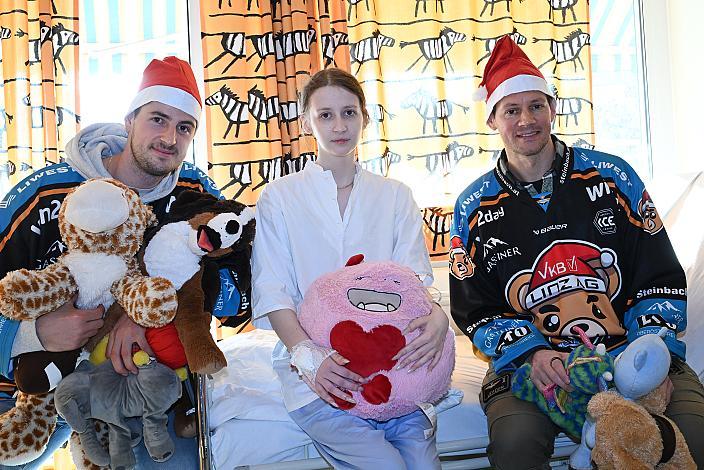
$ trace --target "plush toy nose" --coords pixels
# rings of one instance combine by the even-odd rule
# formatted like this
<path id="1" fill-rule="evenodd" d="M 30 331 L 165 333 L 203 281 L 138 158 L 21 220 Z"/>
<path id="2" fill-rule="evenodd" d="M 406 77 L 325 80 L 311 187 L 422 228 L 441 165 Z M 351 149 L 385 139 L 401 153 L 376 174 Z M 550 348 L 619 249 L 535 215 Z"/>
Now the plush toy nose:
<path id="1" fill-rule="evenodd" d="M 65 219 L 72 225 L 87 232 L 98 233 L 113 229 L 121 225 L 129 218 L 129 207 L 124 193 L 122 189 L 112 184 L 102 180 L 94 180 L 83 184 L 71 194 L 65 203 L 69 203 L 64 214 Z"/>

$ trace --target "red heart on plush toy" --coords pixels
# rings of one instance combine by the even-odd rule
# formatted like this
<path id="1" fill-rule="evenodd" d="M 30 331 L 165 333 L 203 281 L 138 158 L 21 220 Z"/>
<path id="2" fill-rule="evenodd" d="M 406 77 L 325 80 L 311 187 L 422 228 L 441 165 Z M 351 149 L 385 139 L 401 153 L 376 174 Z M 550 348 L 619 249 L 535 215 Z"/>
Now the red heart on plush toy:
<path id="1" fill-rule="evenodd" d="M 370 332 L 365 332 L 361 326 L 354 321 L 348 320 L 339 323 L 333 327 L 330 333 L 330 344 L 337 352 L 350 361 L 346 366 L 350 370 L 364 377 L 383 370 L 390 370 L 398 362 L 392 359 L 406 344 L 405 338 L 397 327 L 390 325 L 381 325 L 374 327 Z"/>
<path id="2" fill-rule="evenodd" d="M 380 374 L 374 377 L 367 383 L 362 385 L 362 390 L 361 394 L 368 403 L 375 405 L 379 405 L 388 402 L 391 392 L 392 386 L 388 377 Z M 332 397 L 340 409 L 347 410 L 354 408 L 355 404 L 341 399 L 335 396 Z M 351 392 L 343 391 L 349 396 L 351 396 Z"/>
<path id="3" fill-rule="evenodd" d="M 381 374 L 376 376 L 366 384 L 363 385 L 362 395 L 367 402 L 374 405 L 379 405 L 388 402 L 392 387 L 389 378 Z"/>

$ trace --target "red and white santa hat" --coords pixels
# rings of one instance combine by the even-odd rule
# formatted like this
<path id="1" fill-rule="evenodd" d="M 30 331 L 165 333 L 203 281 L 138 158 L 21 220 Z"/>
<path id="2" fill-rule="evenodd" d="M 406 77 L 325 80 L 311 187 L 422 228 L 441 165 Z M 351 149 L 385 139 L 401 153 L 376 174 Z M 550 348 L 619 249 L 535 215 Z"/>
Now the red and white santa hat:
<path id="1" fill-rule="evenodd" d="M 200 116 L 202 106 L 197 84 L 192 69 L 188 63 L 173 56 L 168 56 L 162 60 L 154 59 L 145 68 L 142 81 L 137 94 L 129 106 L 127 111 L 128 115 L 138 108 L 150 102 L 155 101 L 174 107 L 190 115 L 198 121 Z"/>
<path id="2" fill-rule="evenodd" d="M 542 303 L 553 299 L 572 291 L 579 290 L 607 294 L 608 288 L 606 281 L 597 271 L 607 269 L 614 266 L 615 256 L 611 250 L 606 248 L 601 250 L 595 247 L 575 242 L 556 242 L 542 254 L 536 263 L 525 298 L 526 307 L 530 309 Z"/>
<path id="3" fill-rule="evenodd" d="M 485 115 L 488 120 L 496 104 L 503 98 L 512 94 L 528 91 L 540 91 L 551 97 L 554 97 L 545 78 L 539 70 L 513 40 L 508 34 L 498 40 L 485 67 L 482 81 L 473 95 L 474 101 L 486 101 Z"/>

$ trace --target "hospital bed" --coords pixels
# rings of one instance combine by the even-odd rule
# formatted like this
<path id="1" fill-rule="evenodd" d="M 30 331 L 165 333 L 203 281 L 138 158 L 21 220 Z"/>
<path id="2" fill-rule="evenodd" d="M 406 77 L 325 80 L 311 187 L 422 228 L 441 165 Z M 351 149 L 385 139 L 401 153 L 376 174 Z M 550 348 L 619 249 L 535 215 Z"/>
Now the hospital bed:
<path id="1" fill-rule="evenodd" d="M 278 379 L 270 364 L 270 354 L 277 340 L 275 333 L 267 330 L 256 330 L 221 340 L 220 345 L 228 360 L 228 368 L 214 376 L 207 385 L 209 397 L 208 414 L 212 455 L 211 465 L 218 469 L 248 468 L 252 470 L 283 470 L 324 469 L 329 467 L 316 451 L 307 435 L 290 420 L 283 405 Z M 475 469 L 489 467 L 485 449 L 488 442 L 486 420 L 477 398 L 488 365 L 474 357 L 468 338 L 457 336 L 456 366 L 452 376 L 451 390 L 447 397 L 436 406 L 438 413 L 437 441 L 443 469 Z M 555 459 L 563 458 L 572 452 L 574 444 L 562 435 L 556 442 Z"/>
<path id="2" fill-rule="evenodd" d="M 308 436 L 290 420 L 283 405 L 279 381 L 271 366 L 270 356 L 277 339 L 273 331 L 256 330 L 226 338 L 219 343 L 228 360 L 228 367 L 208 380 L 199 377 L 199 423 L 211 432 L 201 432 L 202 469 L 299 470 L 325 469 L 329 466 L 318 454 Z M 485 453 L 488 442 L 486 420 L 479 404 L 478 396 L 487 365 L 472 354 L 470 341 L 459 333 L 456 337 L 456 366 L 453 372 L 450 395 L 437 405 L 438 414 L 437 443 L 443 469 L 475 469 L 490 467 Z M 700 174 L 692 178 L 665 218 L 665 224 L 687 274 L 689 285 L 689 324 L 684 339 L 688 346 L 688 361 L 702 379 L 704 367 L 704 342 L 695 340 L 704 334 L 704 233 L 685 221 L 698 220 L 704 196 L 704 175 Z M 576 446 L 562 434 L 555 442 L 554 466 L 566 468 L 566 459 Z M 438 288 L 446 293 L 446 271 L 438 264 L 436 279 L 440 284 Z M 447 295 L 443 307 L 449 312 Z"/>

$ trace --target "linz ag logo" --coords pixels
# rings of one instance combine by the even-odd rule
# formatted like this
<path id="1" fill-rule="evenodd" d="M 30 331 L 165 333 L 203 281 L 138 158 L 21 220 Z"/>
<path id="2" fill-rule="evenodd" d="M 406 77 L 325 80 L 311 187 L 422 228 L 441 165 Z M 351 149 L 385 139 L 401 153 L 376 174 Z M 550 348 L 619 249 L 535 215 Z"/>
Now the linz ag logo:
<path id="1" fill-rule="evenodd" d="M 610 208 L 598 210 L 596 214 L 593 222 L 598 231 L 603 235 L 608 235 L 616 233 L 616 223 L 615 225 L 613 210 Z"/>
<path id="2" fill-rule="evenodd" d="M 521 327 L 505 331 L 500 337 L 499 341 L 496 348 L 496 353 L 502 353 L 503 349 L 517 342 L 521 339 L 526 336 L 530 333 L 530 329 L 527 327 Z"/>
<path id="3" fill-rule="evenodd" d="M 665 327 L 672 331 L 676 331 L 676 325 L 672 323 L 665 321 L 661 315 L 657 314 L 645 314 L 637 317 L 637 323 L 640 329 L 641 328 L 652 326 L 659 327 Z"/>

